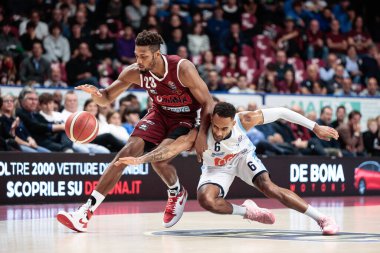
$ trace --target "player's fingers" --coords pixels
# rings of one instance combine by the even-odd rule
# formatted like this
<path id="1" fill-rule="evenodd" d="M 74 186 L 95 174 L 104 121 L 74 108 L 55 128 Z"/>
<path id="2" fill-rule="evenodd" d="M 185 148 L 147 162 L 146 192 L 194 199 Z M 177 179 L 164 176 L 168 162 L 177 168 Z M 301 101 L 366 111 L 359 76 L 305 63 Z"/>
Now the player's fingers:
<path id="1" fill-rule="evenodd" d="M 197 161 L 200 163 L 202 161 L 201 157 L 197 152 Z"/>

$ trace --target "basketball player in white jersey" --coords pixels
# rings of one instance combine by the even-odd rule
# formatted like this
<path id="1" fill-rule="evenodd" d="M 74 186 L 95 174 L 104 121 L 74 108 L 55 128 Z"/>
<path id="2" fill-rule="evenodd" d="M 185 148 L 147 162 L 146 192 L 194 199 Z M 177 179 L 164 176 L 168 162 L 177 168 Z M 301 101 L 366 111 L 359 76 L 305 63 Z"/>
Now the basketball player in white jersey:
<path id="1" fill-rule="evenodd" d="M 212 115 L 211 125 L 208 131 L 207 142 L 208 148 L 203 154 L 202 174 L 199 181 L 197 198 L 201 206 L 212 213 L 240 215 L 245 218 L 267 224 L 272 224 L 276 221 L 273 213 L 267 209 L 260 208 L 251 200 L 247 200 L 241 205 L 232 204 L 224 199 L 228 192 L 230 186 L 236 176 L 240 178 L 246 183 L 255 187 L 268 197 L 277 199 L 286 206 L 296 210 L 314 219 L 321 227 L 324 235 L 332 235 L 338 233 L 338 227 L 334 219 L 321 213 L 306 202 L 293 192 L 287 189 L 279 187 L 270 180 L 269 174 L 265 167 L 255 154 L 255 146 L 251 143 L 246 134 L 249 129 L 256 125 L 269 123 L 282 119 L 301 125 L 311 130 L 322 140 L 338 139 L 338 134 L 335 129 L 325 126 L 321 126 L 297 113 L 285 108 L 275 108 L 237 113 L 233 105 L 225 102 L 221 102 L 216 105 Z M 120 158 L 117 163 L 131 164 L 137 164 L 163 160 L 173 157 L 183 151 L 190 149 L 194 143 L 196 136 L 195 128 L 188 135 L 182 136 L 171 144 L 155 150 L 140 157 L 128 157 Z"/>

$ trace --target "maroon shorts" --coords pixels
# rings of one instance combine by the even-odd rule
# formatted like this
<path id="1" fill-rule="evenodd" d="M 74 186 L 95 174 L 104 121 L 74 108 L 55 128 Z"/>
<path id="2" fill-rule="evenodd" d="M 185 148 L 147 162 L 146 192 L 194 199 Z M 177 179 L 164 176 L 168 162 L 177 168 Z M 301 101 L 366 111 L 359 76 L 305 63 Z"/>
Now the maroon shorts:
<path id="1" fill-rule="evenodd" d="M 131 136 L 139 137 L 146 141 L 150 142 L 158 146 L 163 140 L 168 138 L 175 139 L 182 135 L 187 134 L 190 129 L 194 128 L 196 121 L 196 117 L 192 115 L 179 115 L 175 117 L 165 115 L 157 109 L 151 109 L 138 123 L 135 127 L 133 132 L 132 132 Z"/>

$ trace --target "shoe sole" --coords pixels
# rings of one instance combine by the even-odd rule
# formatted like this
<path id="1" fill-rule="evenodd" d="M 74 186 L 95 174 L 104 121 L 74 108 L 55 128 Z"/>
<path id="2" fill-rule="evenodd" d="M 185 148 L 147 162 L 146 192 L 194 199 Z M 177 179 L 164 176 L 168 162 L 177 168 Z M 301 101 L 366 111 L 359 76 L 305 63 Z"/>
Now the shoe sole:
<path id="1" fill-rule="evenodd" d="M 85 231 L 78 230 L 77 227 L 76 229 L 72 222 L 66 215 L 62 214 L 58 214 L 56 218 L 57 218 L 58 222 L 65 226 L 66 227 L 74 231 L 79 232 L 87 232 Z"/>
<path id="2" fill-rule="evenodd" d="M 337 234 L 339 230 L 338 229 L 334 231 L 323 231 L 323 233 L 321 234 L 328 236 L 336 235 Z"/>
<path id="3" fill-rule="evenodd" d="M 181 206 L 183 206 L 182 211 L 179 215 L 177 220 L 175 220 L 172 222 L 167 223 L 163 222 L 163 226 L 166 228 L 169 228 L 175 225 L 181 218 L 183 214 L 185 205 L 187 200 L 188 195 L 187 190 L 183 200 L 182 199 L 183 203 Z"/>

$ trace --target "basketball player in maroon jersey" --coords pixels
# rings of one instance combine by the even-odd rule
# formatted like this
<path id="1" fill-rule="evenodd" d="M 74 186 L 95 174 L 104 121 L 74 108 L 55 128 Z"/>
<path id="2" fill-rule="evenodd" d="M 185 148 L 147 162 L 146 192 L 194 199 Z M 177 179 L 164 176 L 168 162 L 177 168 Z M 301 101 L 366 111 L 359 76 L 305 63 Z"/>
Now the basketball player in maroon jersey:
<path id="1" fill-rule="evenodd" d="M 126 165 L 115 165 L 116 161 L 121 157 L 139 156 L 157 146 L 164 146 L 171 143 L 180 136 L 185 135 L 193 128 L 196 120 L 197 110 L 201 108 L 201 125 L 195 145 L 199 160 L 207 148 L 206 139 L 207 130 L 210 123 L 210 117 L 214 104 L 211 96 L 206 85 L 199 75 L 195 67 L 191 62 L 176 55 L 162 55 L 159 50 L 163 40 L 161 36 L 155 32 L 143 31 L 136 38 L 135 54 L 137 62 L 125 68 L 111 85 L 105 89 L 99 89 L 91 85 L 82 85 L 75 88 L 89 93 L 98 105 L 103 106 L 112 102 L 127 89 L 134 84 L 139 85 L 146 90 L 153 101 L 153 107 L 136 126 L 124 148 L 120 151 L 109 165 L 102 176 L 87 202 L 76 211 L 71 213 L 60 211 L 57 216 L 58 221 L 70 229 L 80 232 L 87 232 L 87 224 L 93 213 L 103 200 L 109 191 L 113 188 L 120 178 Z M 154 169 L 168 187 L 168 199 L 162 224 L 167 228 L 172 226 L 181 218 L 187 197 L 187 191 L 179 182 L 176 171 L 173 165 L 169 164 L 170 160 L 151 163 Z"/>

